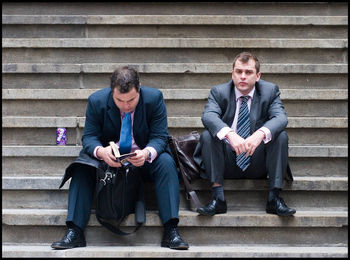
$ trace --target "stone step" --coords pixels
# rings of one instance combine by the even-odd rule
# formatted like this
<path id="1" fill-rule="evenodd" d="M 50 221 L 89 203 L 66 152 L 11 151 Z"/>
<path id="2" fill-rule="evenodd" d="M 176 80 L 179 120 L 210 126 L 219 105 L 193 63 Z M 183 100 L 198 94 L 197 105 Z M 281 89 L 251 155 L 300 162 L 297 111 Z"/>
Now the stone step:
<path id="1" fill-rule="evenodd" d="M 25 208 L 62 209 L 67 209 L 68 191 L 70 180 L 60 189 L 58 189 L 62 176 L 29 176 L 24 173 L 20 176 L 2 176 L 2 188 L 3 192 L 2 201 L 3 208 L 14 208 L 21 209 Z M 325 208 L 335 210 L 346 209 L 348 205 L 348 186 L 347 177 L 303 177 L 295 176 L 293 182 L 285 182 L 284 185 L 282 195 L 288 206 L 294 208 L 298 211 Z M 255 180 L 251 179 L 241 180 L 232 180 L 226 179 L 224 183 L 225 196 L 229 210 L 247 211 L 264 210 L 266 205 L 268 186 L 268 180 Z M 193 182 L 192 185 L 202 203 L 205 204 L 210 200 L 211 194 L 209 182 L 200 179 Z M 155 191 L 153 183 L 145 183 L 146 206 L 147 210 L 157 210 Z M 180 185 L 180 210 L 197 210 L 194 204 L 186 198 L 182 182 Z M 95 209 L 95 200 L 92 206 Z"/>
<path id="2" fill-rule="evenodd" d="M 59 5 L 52 3 L 29 3 L 25 5 L 14 2 L 4 3 L 2 15 L 7 15 L 98 15 L 167 15 L 245 15 L 261 15 L 296 16 L 347 16 L 348 12 L 348 4 L 345 2 L 321 2 L 317 3 L 311 2 L 295 2 L 291 3 L 273 2 L 249 2 L 245 3 L 217 2 L 206 3 L 194 2 L 181 2 L 174 5 L 173 3 L 159 2 L 156 4 L 144 2 L 139 2 L 135 3 L 131 2 L 110 2 L 103 5 L 97 2 L 83 3 L 64 2 Z"/>
<path id="3" fill-rule="evenodd" d="M 348 211 L 330 211 L 319 209 L 320 210 L 298 211 L 291 217 L 282 217 L 272 214 L 268 214 L 264 211 L 229 211 L 225 214 L 218 214 L 214 217 L 202 216 L 198 216 L 198 212 L 186 211 L 179 211 L 179 217 L 181 220 L 178 226 L 185 227 L 274 227 L 342 227 L 347 226 L 348 215 Z M 2 208 L 2 223 L 6 225 L 27 226 L 25 225 L 38 226 L 65 226 L 65 221 L 68 210 L 56 209 L 8 209 Z M 149 227 L 155 227 L 162 226 L 158 213 L 154 211 L 148 211 L 146 214 L 146 222 L 144 226 Z M 135 226 L 135 221 L 134 214 L 130 214 L 120 226 Z M 88 226 L 101 226 L 97 220 L 93 211 Z"/>
<path id="4" fill-rule="evenodd" d="M 4 145 L 56 145 L 56 127 L 65 127 L 67 131 L 67 145 L 81 145 L 81 139 L 84 129 L 80 124 L 78 118 L 70 117 L 13 117 L 3 116 L 2 136 Z M 348 142 L 347 123 L 348 119 L 343 117 L 317 117 L 319 118 L 307 117 L 302 118 L 296 117 L 289 117 L 289 123 L 286 129 L 289 137 L 289 144 L 302 144 L 341 145 Z M 197 131 L 201 134 L 204 129 L 199 118 L 197 123 L 192 126 L 193 118 L 183 117 L 175 117 L 169 116 L 168 121 L 169 131 L 170 135 L 177 136 L 187 135 L 192 131 Z M 173 114 L 168 109 L 168 114 Z"/>
<path id="5" fill-rule="evenodd" d="M 272 48 L 276 49 L 285 48 L 291 48 L 295 49 L 304 48 L 320 48 L 343 49 L 348 47 L 348 43 L 347 39 L 283 39 L 259 38 L 260 39 L 249 38 L 165 38 L 105 38 L 101 39 L 97 38 L 58 38 L 42 39 L 32 38 L 2 38 L 2 46 L 3 50 L 10 48 L 43 48 L 47 49 L 66 48 L 147 48 L 205 48 L 253 48 L 257 49 L 262 48 Z"/>
<path id="6" fill-rule="evenodd" d="M 48 158 L 40 154 L 34 154 L 34 156 L 22 156 L 18 157 L 14 155 L 9 157 L 3 155 L 2 160 L 2 171 L 8 176 L 63 176 L 65 168 L 76 159 L 76 156 L 66 157 L 61 157 L 60 153 Z M 319 177 L 330 176 L 341 177 L 348 176 L 348 160 L 347 156 L 337 157 L 311 157 L 308 153 L 307 157 L 289 157 L 290 166 L 293 172 L 294 176 L 312 176 Z M 31 150 L 35 152 L 35 149 Z"/>
<path id="7" fill-rule="evenodd" d="M 93 89 L 107 87 L 110 85 L 110 79 L 111 71 L 101 73 L 58 73 L 40 73 L 36 74 L 32 73 L 2 73 L 3 80 L 2 83 L 4 89 L 23 89 L 23 85 L 28 89 L 66 89 Z M 163 73 L 146 73 L 140 72 L 140 76 L 142 80 L 143 85 L 155 87 L 161 89 L 166 89 L 170 88 L 174 89 L 210 89 L 215 85 L 227 82 L 231 79 L 231 71 L 226 74 L 220 73 Z M 301 89 L 305 90 L 312 89 L 330 89 L 334 90 L 341 89 L 343 90 L 348 88 L 348 74 L 324 73 L 325 74 L 296 73 L 275 73 L 271 71 L 262 74 L 262 79 L 276 83 L 282 89 Z"/>
<path id="8" fill-rule="evenodd" d="M 83 146 L 78 145 L 74 146 L 42 146 L 38 145 L 24 146 L 12 145 L 10 146 L 2 146 L 2 156 L 5 157 L 77 157 L 79 153 Z M 289 157 L 309 157 L 342 158 L 348 156 L 348 146 L 346 145 L 289 145 Z"/>
<path id="9" fill-rule="evenodd" d="M 235 24 L 225 24 L 221 25 L 217 24 L 180 24 L 176 25 L 168 24 L 139 25 L 111 24 L 96 24 L 92 25 L 74 24 L 2 24 L 2 34 L 3 38 L 119 38 L 142 37 L 150 37 L 154 38 L 163 37 L 172 37 L 176 38 L 180 36 L 184 38 L 229 38 L 233 35 L 237 38 L 282 38 L 305 39 L 340 39 L 347 38 L 348 34 L 348 30 L 347 25 L 335 25 L 331 22 L 324 25 L 308 25 L 292 24 L 288 25 L 288 30 L 286 30 L 286 25 L 272 24 L 267 25 Z M 305 16 L 300 18 L 305 21 Z M 326 20 L 331 17 L 325 16 Z M 274 23 L 273 19 L 268 22 Z M 320 17 L 320 20 L 325 18 Z"/>
<path id="10" fill-rule="evenodd" d="M 116 247 L 110 246 L 89 246 L 82 248 L 76 248 L 69 250 L 51 250 L 50 243 L 46 244 L 23 244 L 18 243 L 14 244 L 2 244 L 2 253 L 3 257 L 10 257 L 19 258 L 23 257 L 34 258 L 83 257 L 90 258 L 95 257 L 132 258 L 136 257 L 141 258 L 147 257 L 156 258 L 178 257 L 183 258 L 187 257 L 198 258 L 237 257 L 241 258 L 250 257 L 264 257 L 268 258 L 275 257 L 301 257 L 328 258 L 332 257 L 347 258 L 348 254 L 347 247 L 343 246 L 292 246 L 271 244 L 247 246 L 236 244 L 223 246 L 192 246 L 191 244 L 189 249 L 185 251 L 181 250 L 172 250 L 158 246 L 120 246 Z"/>
<path id="11" fill-rule="evenodd" d="M 133 67 L 141 73 L 155 73 L 159 74 L 166 73 L 194 73 L 198 74 L 207 73 L 219 73 L 231 74 L 232 70 L 232 63 L 145 63 L 141 64 L 115 63 L 95 63 L 73 64 L 33 63 L 2 63 L 2 71 L 4 74 L 11 73 L 67 73 L 71 74 L 80 73 L 110 73 L 119 67 L 128 65 Z M 261 73 L 267 73 L 294 74 L 298 73 L 317 74 L 346 74 L 348 66 L 345 64 L 340 63 L 336 64 L 289 64 L 285 63 L 281 64 L 275 63 L 269 64 L 262 64 L 260 69 Z"/>
<path id="12" fill-rule="evenodd" d="M 76 100 L 86 100 L 93 93 L 99 90 L 95 88 L 96 89 L 68 89 L 64 90 L 64 95 L 62 95 L 62 89 L 2 89 L 2 100 Z M 348 100 L 348 89 L 280 89 L 282 100 Z M 189 89 L 172 89 L 161 89 L 165 100 L 207 100 L 210 90 L 197 88 Z"/>
<path id="13" fill-rule="evenodd" d="M 281 243 L 288 245 L 302 245 L 307 246 L 330 245 L 347 246 L 347 228 L 348 214 L 346 210 L 338 211 L 317 210 L 299 211 L 292 217 L 286 218 L 264 213 L 266 211 L 229 211 L 225 214 L 221 214 L 214 217 L 198 216 L 198 213 L 190 211 L 179 211 L 179 234 L 191 245 L 202 245 L 209 244 L 213 245 L 232 244 L 238 243 L 247 245 Z M 45 243 L 59 240 L 66 231 L 65 222 L 67 210 L 41 209 L 2 209 L 3 231 L 3 243 Z M 88 244 L 97 245 L 105 244 L 114 245 L 159 245 L 161 240 L 163 230 L 157 211 L 147 211 L 146 216 L 146 224 L 134 235 L 123 237 L 117 236 L 100 225 L 97 221 L 93 212 L 85 232 Z M 133 214 L 130 214 L 122 225 L 123 230 L 129 231 L 133 229 L 135 223 Z M 35 236 L 24 235 L 35 232 Z M 208 239 L 208 233 L 215 239 Z M 265 236 L 267 231 L 270 236 Z"/>
<path id="14" fill-rule="evenodd" d="M 235 57 L 242 49 L 224 48 L 198 48 L 195 46 L 189 46 L 185 48 L 160 48 L 151 46 L 146 48 L 126 48 L 122 47 L 118 48 L 96 48 L 92 45 L 91 48 L 2 48 L 2 59 L 4 63 L 32 63 L 37 64 L 44 63 L 67 64 L 104 63 L 112 63 L 116 61 L 120 63 L 138 64 L 149 63 L 181 63 L 185 62 L 198 63 L 232 63 Z M 256 48 L 252 50 L 264 64 L 275 63 L 279 63 L 283 64 L 287 61 L 292 64 L 304 63 L 305 64 L 347 64 L 347 48 L 320 48 L 285 48 L 281 49 L 275 48 Z M 209 38 L 204 38 L 205 43 Z M 119 43 L 119 38 L 114 40 Z M 180 38 L 179 42 L 185 41 Z M 251 42 L 257 42 L 256 40 Z"/>
<path id="15" fill-rule="evenodd" d="M 58 187 L 61 180 L 56 182 L 56 190 L 2 190 L 2 204 L 3 208 L 23 209 L 67 209 L 68 205 L 68 189 L 59 190 Z M 304 190 L 289 190 L 287 182 L 281 194 L 281 196 L 289 207 L 296 209 L 297 211 L 326 209 L 335 211 L 348 209 L 348 191 Z M 238 211 L 254 211 L 259 210 L 264 211 L 268 197 L 268 187 L 264 190 L 225 190 L 225 198 L 227 202 L 227 206 L 229 210 Z M 158 210 L 153 183 L 146 183 L 146 192 L 145 197 L 147 210 Z M 180 197 L 179 210 L 189 210 L 196 211 L 196 206 L 187 198 L 182 185 L 180 185 Z M 207 190 L 197 190 L 196 192 L 201 203 L 205 205 L 211 200 L 212 192 Z M 95 209 L 95 199 L 92 203 L 92 208 Z M 225 188 L 228 186 L 229 180 L 225 181 Z M 68 187 L 68 182 L 64 187 Z"/>
<path id="16" fill-rule="evenodd" d="M 58 127 L 75 128 L 75 127 L 84 128 L 85 122 L 85 117 L 53 117 L 45 116 L 41 117 L 29 116 L 3 116 L 2 121 L 2 128 L 54 128 Z M 288 123 L 287 128 L 348 128 L 348 117 L 288 117 Z M 193 127 L 200 128 L 204 128 L 200 117 L 168 117 L 168 126 L 172 128 L 189 128 Z"/>
<path id="17" fill-rule="evenodd" d="M 40 103 L 36 100 L 3 100 L 2 109 L 2 116 L 8 116 L 37 117 L 71 117 L 72 115 L 78 117 L 84 117 L 86 112 L 87 100 L 71 100 L 40 100 Z M 288 117 L 293 118 L 293 117 L 308 118 L 330 117 L 343 118 L 348 116 L 348 100 L 299 100 L 284 100 L 283 104 Z M 204 99 L 200 100 L 184 100 L 166 99 L 165 104 L 167 108 L 167 114 L 169 118 L 191 118 L 187 120 L 199 122 L 189 127 L 200 127 L 203 125 L 198 120 L 202 115 L 205 105 L 208 102 Z"/>
<path id="18" fill-rule="evenodd" d="M 295 176 L 293 182 L 286 182 L 283 190 L 290 191 L 348 191 L 348 181 L 347 177 L 307 177 Z M 58 185 L 61 181 L 61 177 L 57 176 L 7 176 L 5 171 L 2 178 L 2 190 L 58 190 Z M 264 190 L 268 189 L 268 180 L 252 179 L 238 179 L 236 180 L 225 180 L 225 185 L 224 190 L 227 191 Z M 193 190 L 202 190 L 211 191 L 210 187 L 205 180 L 196 180 L 192 185 Z M 62 188 L 62 190 L 68 189 L 70 183 L 66 183 Z"/>
<path id="19" fill-rule="evenodd" d="M 270 15 L 2 15 L 2 24 L 20 25 L 39 24 L 48 25 L 61 24 L 78 25 L 76 24 L 89 25 L 172 25 L 315 25 L 329 26 L 342 25 L 348 25 L 348 16 L 292 16 Z"/>

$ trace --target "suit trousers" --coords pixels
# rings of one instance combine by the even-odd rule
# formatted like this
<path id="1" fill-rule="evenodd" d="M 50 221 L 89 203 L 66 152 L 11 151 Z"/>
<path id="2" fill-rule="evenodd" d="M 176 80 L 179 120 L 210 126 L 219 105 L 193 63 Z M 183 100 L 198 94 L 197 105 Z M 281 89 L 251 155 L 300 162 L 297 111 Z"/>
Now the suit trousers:
<path id="1" fill-rule="evenodd" d="M 142 172 L 142 176 L 145 181 L 152 180 L 155 184 L 155 190 L 159 212 L 159 215 L 163 224 L 172 218 L 178 218 L 179 204 L 179 183 L 178 174 L 174 160 L 170 154 L 163 152 L 151 163 L 146 162 L 142 167 L 135 168 Z M 89 220 L 91 212 L 91 207 L 95 192 L 96 178 L 96 168 L 81 164 L 81 167 L 77 167 L 75 171 L 73 172 L 70 184 L 68 198 L 68 212 L 66 220 L 67 227 L 72 222 L 83 230 L 85 230 Z"/>
<path id="2" fill-rule="evenodd" d="M 256 149 L 250 160 L 250 164 L 244 172 L 236 165 L 236 154 L 232 147 L 224 141 L 212 136 L 206 129 L 201 135 L 200 139 L 201 147 L 201 154 L 204 166 L 205 172 L 201 174 L 201 177 L 208 180 L 213 183 L 215 182 L 223 185 L 224 179 L 258 179 L 267 178 L 268 175 L 270 189 L 277 188 L 282 188 L 284 176 L 286 174 L 288 161 L 288 134 L 283 130 L 277 137 L 266 144 L 262 142 Z"/>

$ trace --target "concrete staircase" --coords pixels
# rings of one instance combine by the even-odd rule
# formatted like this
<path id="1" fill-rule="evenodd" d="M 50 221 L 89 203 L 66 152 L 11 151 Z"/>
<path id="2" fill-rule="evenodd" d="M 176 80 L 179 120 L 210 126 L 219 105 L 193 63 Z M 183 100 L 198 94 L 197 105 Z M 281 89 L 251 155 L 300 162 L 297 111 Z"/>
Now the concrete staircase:
<path id="1" fill-rule="evenodd" d="M 347 257 L 348 235 L 348 81 L 348 3 L 111 3 L 18 3 L 5 2 L 3 6 L 2 70 L 3 74 L 2 89 L 2 205 L 2 256 L 7 257 L 281 257 Z M 288 126 L 290 163 L 296 181 L 286 184 L 282 196 L 289 206 L 296 208 L 295 217 L 283 218 L 265 213 L 267 180 L 225 180 L 225 191 L 229 213 L 212 217 L 197 216 L 192 205 L 185 197 L 181 185 L 180 217 L 179 232 L 190 245 L 189 251 L 177 251 L 160 247 L 162 228 L 156 209 L 152 184 L 147 184 L 147 222 L 137 233 L 126 237 L 118 237 L 100 226 L 93 213 L 86 231 L 88 247 L 62 251 L 50 249 L 50 244 L 62 237 L 66 230 L 65 223 L 69 182 L 59 191 L 58 186 L 65 169 L 76 157 L 80 151 L 87 97 L 96 90 L 108 86 L 110 73 L 121 64 L 133 65 L 140 71 L 142 84 L 162 89 L 167 106 L 169 130 L 172 135 L 179 136 L 195 130 L 204 131 L 200 119 L 210 88 L 215 85 L 229 81 L 234 55 L 244 50 L 252 51 L 261 59 L 262 79 L 278 83 L 289 120 Z M 199 179 L 193 185 L 203 203 L 210 198 L 209 184 Z M 67 127 L 68 145 L 60 148 L 55 145 L 56 127 Z M 133 229 L 134 221 L 132 214 L 125 222 L 124 229 Z"/>

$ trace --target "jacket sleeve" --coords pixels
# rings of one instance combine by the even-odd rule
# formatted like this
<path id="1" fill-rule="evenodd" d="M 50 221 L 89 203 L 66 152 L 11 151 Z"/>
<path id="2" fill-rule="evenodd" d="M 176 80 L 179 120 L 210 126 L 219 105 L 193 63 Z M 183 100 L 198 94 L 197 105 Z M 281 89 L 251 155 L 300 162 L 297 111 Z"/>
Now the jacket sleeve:
<path id="1" fill-rule="evenodd" d="M 279 89 L 277 85 L 274 87 L 271 95 L 267 113 L 268 119 L 264 124 L 264 126 L 268 128 L 271 132 L 272 138 L 273 139 L 281 133 L 286 127 L 288 123 L 287 115 L 281 100 L 280 97 L 280 93 Z"/>
<path id="2" fill-rule="evenodd" d="M 149 129 L 150 127 L 149 136 L 149 140 L 147 146 L 151 146 L 157 151 L 158 155 L 164 151 L 167 145 L 168 132 L 167 117 L 167 113 L 165 104 L 162 93 L 159 90 L 159 95 L 157 95 L 156 99 L 152 106 L 151 112 L 149 118 Z"/>
<path id="3" fill-rule="evenodd" d="M 88 154 L 93 157 L 93 152 L 96 146 L 103 146 L 100 140 L 101 140 L 102 128 L 102 122 L 99 122 L 101 118 L 97 112 L 96 107 L 96 105 L 90 95 L 88 99 L 88 103 L 86 111 L 86 116 L 83 136 L 82 137 L 82 142 L 84 151 Z"/>
<path id="4" fill-rule="evenodd" d="M 212 88 L 209 95 L 208 100 L 205 106 L 204 110 L 202 114 L 202 122 L 205 128 L 210 132 L 213 137 L 215 137 L 220 130 L 224 127 L 229 127 L 222 119 L 222 117 L 224 112 L 221 107 L 226 105 L 224 104 L 228 102 L 228 101 L 223 98 L 220 93 L 216 88 Z"/>

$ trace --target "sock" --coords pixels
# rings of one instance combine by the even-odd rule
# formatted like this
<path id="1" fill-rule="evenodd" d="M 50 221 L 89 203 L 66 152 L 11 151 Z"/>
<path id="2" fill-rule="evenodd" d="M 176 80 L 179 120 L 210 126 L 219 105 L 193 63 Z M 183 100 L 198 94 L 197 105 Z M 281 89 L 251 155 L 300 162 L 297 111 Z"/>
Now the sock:
<path id="1" fill-rule="evenodd" d="M 279 194 L 281 190 L 282 189 L 276 188 L 273 189 L 269 191 L 268 201 L 270 201 L 276 198 L 277 197 L 279 197 Z"/>
<path id="2" fill-rule="evenodd" d="M 224 197 L 223 186 L 215 186 L 217 187 L 212 187 L 213 195 L 213 197 L 216 199 L 220 199 L 218 200 L 224 201 L 225 199 Z"/>

